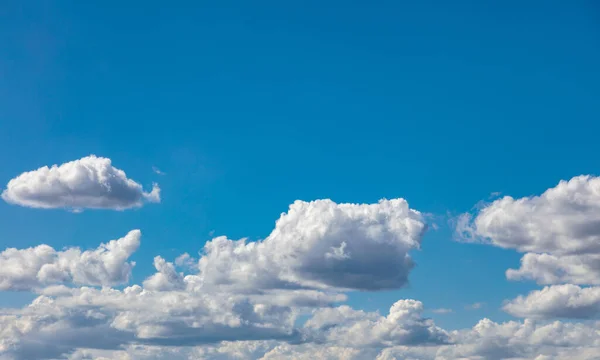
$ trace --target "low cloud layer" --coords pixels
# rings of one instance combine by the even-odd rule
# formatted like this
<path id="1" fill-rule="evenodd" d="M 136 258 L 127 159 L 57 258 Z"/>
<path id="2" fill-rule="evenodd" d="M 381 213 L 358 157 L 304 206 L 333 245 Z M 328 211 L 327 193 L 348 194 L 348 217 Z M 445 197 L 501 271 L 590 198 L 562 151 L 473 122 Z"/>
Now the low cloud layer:
<path id="1" fill-rule="evenodd" d="M 160 202 L 160 188 L 156 183 L 150 192 L 145 192 L 140 184 L 128 178 L 123 170 L 113 167 L 110 159 L 92 155 L 83 158 L 65 163 L 61 165 L 45 166 L 33 171 L 25 172 L 9 181 L 1 196 L 8 203 L 27 207 L 48 209 L 55 208 L 64 208 L 78 211 L 84 209 L 103 209 L 122 210 L 141 206 L 146 202 Z"/>
<path id="2" fill-rule="evenodd" d="M 572 285 L 555 285 L 506 302 L 503 310 L 524 320 L 499 323 L 484 318 L 473 327 L 460 330 L 446 330 L 424 315 L 424 304 L 414 299 L 398 299 L 385 314 L 355 309 L 343 303 L 350 291 L 369 291 L 400 288 L 406 285 L 414 264 L 409 252 L 419 249 L 427 227 L 422 214 L 410 208 L 404 199 L 393 199 L 371 204 L 338 204 L 330 200 L 296 201 L 277 221 L 273 230 L 264 240 L 253 242 L 218 237 L 206 243 L 197 260 L 186 254 L 173 259 L 156 256 L 153 263 L 156 271 L 138 284 L 116 289 L 110 287 L 129 282 L 134 264 L 129 259 L 140 245 L 140 230 L 133 230 L 124 237 L 85 251 L 75 248 L 58 251 L 46 245 L 25 249 L 7 249 L 0 254 L 0 290 L 31 290 L 39 296 L 23 308 L 2 309 L 0 316 L 0 360 L 51 359 L 175 359 L 219 359 L 274 360 L 286 359 L 377 360 L 433 360 L 568 359 L 597 360 L 600 352 L 600 322 L 594 322 L 600 312 L 600 293 L 597 288 Z M 572 257 L 573 269 L 578 265 L 575 254 L 558 251 L 552 246 L 558 257 Z M 556 322 L 555 318 L 588 319 L 582 323 Z M 471 234 L 478 236 L 476 220 L 467 224 Z M 546 253 L 528 252 L 525 256 L 542 255 Z M 542 266 L 534 264 L 530 267 L 543 272 Z"/>

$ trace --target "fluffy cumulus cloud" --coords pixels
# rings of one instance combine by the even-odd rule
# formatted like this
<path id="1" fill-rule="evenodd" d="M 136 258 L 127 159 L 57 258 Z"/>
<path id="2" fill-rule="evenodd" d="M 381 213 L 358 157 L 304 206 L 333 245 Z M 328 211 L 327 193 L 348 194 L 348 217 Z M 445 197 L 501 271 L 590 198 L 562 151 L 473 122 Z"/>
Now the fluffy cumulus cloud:
<path id="1" fill-rule="evenodd" d="M 507 302 L 504 307 L 506 311 L 515 316 L 534 318 L 598 318 L 600 315 L 600 287 L 594 287 L 583 288 L 579 286 L 570 284 L 564 285 L 557 285 L 546 287 L 541 290 L 534 291 L 526 296 L 520 296 L 513 300 Z"/>
<path id="2" fill-rule="evenodd" d="M 121 290 L 108 289 L 53 287 L 26 307 L 9 311 L 0 318 L 3 330 L 0 354 L 11 359 L 53 358 L 68 354 L 84 355 L 99 350 L 120 352 L 123 347 L 139 344 L 154 350 L 163 347 L 179 347 L 182 354 L 188 354 L 192 358 L 234 358 L 230 353 L 237 352 L 244 359 L 261 358 L 270 359 L 285 358 L 285 354 L 303 349 L 310 350 L 321 344 L 332 346 L 336 354 L 376 353 L 384 347 L 396 345 L 442 344 L 448 341 L 448 335 L 430 320 L 421 317 L 422 303 L 412 300 L 402 300 L 393 305 L 388 316 L 354 310 L 346 306 L 316 310 L 304 326 L 298 327 L 295 322 L 298 311 L 292 307 L 277 304 L 268 297 L 237 296 L 233 294 L 204 294 L 191 291 L 151 291 L 136 285 Z M 229 344 L 227 352 L 222 349 L 223 342 L 233 342 L 238 345 L 247 344 L 243 348 Z"/>
<path id="3" fill-rule="evenodd" d="M 26 207 L 41 208 L 64 208 L 78 210 L 89 208 L 96 209 L 108 209 L 121 210 L 141 206 L 146 202 L 160 202 L 160 189 L 156 183 L 150 192 L 145 192 L 140 184 L 128 178 L 123 170 L 113 167 L 110 159 L 93 155 L 65 163 L 61 165 L 45 166 L 33 171 L 26 172 L 9 181 L 1 196 L 6 202 Z"/>
<path id="4" fill-rule="evenodd" d="M 52 295 L 41 295 L 30 305 L 3 316 L 2 320 L 5 324 L 2 336 L 4 343 L 0 349 L 0 353 L 6 357 L 18 359 L 29 359 L 33 350 L 38 354 L 35 358 L 53 358 L 59 355 L 71 353 L 77 349 L 96 349 L 117 350 L 126 345 L 141 344 L 152 346 L 174 346 L 187 347 L 204 344 L 211 344 L 226 340 L 256 340 L 265 339 L 298 341 L 299 332 L 293 328 L 293 309 L 251 301 L 246 298 L 228 295 L 206 295 L 188 292 L 154 292 L 145 290 L 137 285 L 122 290 L 85 288 L 70 289 L 66 288 L 51 290 Z"/>
<path id="5" fill-rule="evenodd" d="M 311 319 L 307 321 L 305 327 L 316 332 L 315 338 L 321 343 L 334 344 L 348 347 L 367 348 L 380 348 L 398 345 L 433 344 L 441 344 L 449 341 L 447 332 L 436 326 L 433 321 L 422 317 L 423 306 L 421 302 L 413 300 L 400 300 L 393 304 L 387 316 L 383 317 L 376 313 L 369 313 L 351 308 L 347 306 L 317 310 Z"/>
<path id="6" fill-rule="evenodd" d="M 404 199 L 381 200 L 375 204 L 338 204 L 330 200 L 321 200 L 310 202 L 297 201 L 291 205 L 287 213 L 282 214 L 270 235 L 262 241 L 249 243 L 244 240 L 233 241 L 223 237 L 216 238 L 206 244 L 203 255 L 199 262 L 199 271 L 204 282 L 216 285 L 255 288 L 328 288 L 370 290 L 400 288 L 408 282 L 408 275 L 414 264 L 408 252 L 419 248 L 426 226 L 421 213 L 410 208 Z"/>
<path id="7" fill-rule="evenodd" d="M 122 238 L 100 245 L 97 249 L 82 251 L 78 248 L 68 248 L 59 252 L 47 245 L 40 245 L 35 247 L 23 249 L 9 248 L 0 253 L 0 290 L 32 290 L 48 285 L 65 283 L 79 285 L 87 285 L 110 286 L 128 282 L 134 263 L 127 260 L 139 247 L 141 234 L 140 230 L 133 230 Z"/>
<path id="8" fill-rule="evenodd" d="M 547 190 L 541 195 L 517 199 L 507 196 L 486 205 L 473 217 L 467 213 L 458 220 L 457 230 L 463 239 L 488 243 L 499 247 L 512 249 L 526 253 L 521 260 L 521 269 L 512 269 L 506 272 L 509 279 L 531 279 L 543 284 L 575 283 L 580 284 L 597 284 L 600 278 L 600 178 L 589 176 L 577 176 L 568 181 L 562 181 L 556 186 Z"/>
<path id="9" fill-rule="evenodd" d="M 525 253 L 521 260 L 521 264 L 519 269 L 508 269 L 506 273 L 507 278 L 511 280 L 531 280 L 535 281 L 539 284 L 544 285 L 568 283 L 586 285 L 600 285 L 600 254 L 595 254 L 559 255 L 559 256 L 546 253 L 539 254 L 535 253 Z"/>
<path id="10" fill-rule="evenodd" d="M 576 357 L 578 359 L 597 359 L 600 348 L 600 324 L 595 323 L 591 325 L 566 323 L 557 321 L 549 323 L 537 323 L 532 320 L 526 320 L 522 322 L 511 321 L 503 323 L 496 323 L 488 319 L 483 319 L 471 329 L 467 330 L 453 331 L 452 336 L 455 345 L 440 348 L 436 353 L 435 359 L 483 359 L 490 360 L 513 359 L 573 359 L 573 355 L 579 352 L 588 355 Z M 564 353 L 565 349 L 570 349 L 570 354 Z"/>
<path id="11" fill-rule="evenodd" d="M 597 360 L 600 353 L 600 322 L 594 322 L 600 310 L 600 294 L 596 288 L 573 285 L 552 286 L 505 303 L 504 310 L 525 320 L 497 323 L 484 318 L 471 328 L 459 330 L 445 330 L 423 315 L 424 305 L 418 300 L 402 299 L 392 304 L 385 314 L 355 309 L 345 304 L 347 291 L 395 289 L 405 286 L 413 266 L 410 251 L 419 249 L 426 226 L 421 213 L 410 208 L 405 200 L 393 199 L 371 204 L 338 204 L 328 200 L 294 203 L 277 221 L 273 230 L 264 240 L 253 242 L 218 237 L 206 243 L 197 260 L 185 254 L 172 261 L 161 256 L 154 257 L 155 272 L 139 284 L 116 288 L 110 286 L 128 282 L 134 263 L 129 260 L 141 243 L 139 229 L 90 251 L 70 248 L 59 251 L 44 245 L 28 249 L 7 249 L 0 254 L 0 290 L 34 290 L 38 297 L 22 308 L 4 308 L 0 313 L 0 360 L 53 359 L 87 360 L 228 359 L 251 360 L 307 359 L 326 360 L 436 360 L 565 359 Z M 587 318 L 586 322 L 572 323 L 551 320 L 556 317 Z M 480 237 L 476 219 L 467 222 L 467 230 Z M 579 253 L 553 251 L 549 256 L 572 257 Z"/>

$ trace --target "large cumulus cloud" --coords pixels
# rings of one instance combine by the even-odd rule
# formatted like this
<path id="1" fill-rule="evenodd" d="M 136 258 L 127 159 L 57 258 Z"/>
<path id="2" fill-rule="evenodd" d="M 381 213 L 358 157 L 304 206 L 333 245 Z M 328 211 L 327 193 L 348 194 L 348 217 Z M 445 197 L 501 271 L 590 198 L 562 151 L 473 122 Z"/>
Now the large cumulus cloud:
<path id="1" fill-rule="evenodd" d="M 93 155 L 65 163 L 61 165 L 45 166 L 33 171 L 25 172 L 9 181 L 1 196 L 6 202 L 26 207 L 41 208 L 64 208 L 78 210 L 87 208 L 120 210 L 142 206 L 144 202 L 160 202 L 160 189 L 156 183 L 150 192 L 145 192 L 140 184 L 128 178 L 123 170 L 113 167 L 110 159 Z"/>
<path id="2" fill-rule="evenodd" d="M 380 200 L 377 204 L 338 204 L 330 200 L 320 200 L 309 202 L 297 201 L 291 205 L 287 213 L 282 214 L 270 235 L 261 242 L 234 241 L 223 237 L 216 238 L 206 244 L 198 266 L 203 282 L 219 285 L 252 288 L 329 288 L 371 290 L 399 288 L 407 283 L 408 275 L 414 264 L 409 254 L 410 250 L 419 249 L 426 227 L 422 214 L 410 208 L 404 199 Z"/>

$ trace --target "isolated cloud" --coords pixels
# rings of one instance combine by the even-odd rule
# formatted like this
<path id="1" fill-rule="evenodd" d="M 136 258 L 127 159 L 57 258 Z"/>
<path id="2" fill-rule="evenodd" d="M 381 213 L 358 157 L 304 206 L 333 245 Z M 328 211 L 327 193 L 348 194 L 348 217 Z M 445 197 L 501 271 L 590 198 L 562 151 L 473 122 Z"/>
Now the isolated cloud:
<path id="1" fill-rule="evenodd" d="M 142 187 L 139 183 L 127 178 L 125 172 L 112 166 L 111 159 L 91 155 L 80 159 L 50 167 L 45 166 L 33 171 L 26 172 L 9 181 L 7 187 L 2 193 L 2 198 L 9 203 L 32 208 L 63 208 L 79 210 L 84 208 L 121 210 L 142 206 L 144 202 L 160 202 L 160 189 L 156 183 L 150 192 L 144 192 Z"/>
<path id="2" fill-rule="evenodd" d="M 32 290 L 49 284 L 64 284 L 108 286 L 126 283 L 129 279 L 134 263 L 127 260 L 139 247 L 141 234 L 140 230 L 132 230 L 124 237 L 101 245 L 95 250 L 82 251 L 78 248 L 69 248 L 59 252 L 47 245 L 40 245 L 32 248 L 22 249 L 9 248 L 0 253 L 0 291 L 13 290 Z"/>
<path id="3" fill-rule="evenodd" d="M 507 196 L 484 206 L 478 212 L 474 218 L 469 214 L 462 215 L 457 222 L 457 231 L 464 240 L 488 243 L 503 248 L 510 248 L 527 253 L 522 257 L 520 269 L 507 271 L 507 277 L 512 280 L 532 279 L 541 284 L 555 284 L 572 282 L 579 284 L 597 284 L 600 278 L 600 178 L 589 176 L 577 176 L 568 181 L 561 181 L 556 187 L 546 190 L 542 195 L 517 199 Z"/>
<path id="4" fill-rule="evenodd" d="M 409 208 L 405 199 L 382 200 L 375 204 L 337 204 L 330 200 L 319 200 L 310 202 L 296 201 L 290 207 L 287 213 L 282 214 L 271 233 L 265 240 L 257 242 L 235 241 L 220 236 L 205 244 L 204 253 L 199 262 L 200 275 L 203 282 L 218 285 L 252 288 L 328 288 L 370 290 L 400 288 L 408 282 L 408 275 L 414 264 L 409 254 L 409 250 L 418 249 L 426 227 L 422 214 Z"/>
<path id="5" fill-rule="evenodd" d="M 539 318 L 576 318 L 585 319 L 598 318 L 600 315 L 600 287 L 595 287 L 583 288 L 576 285 L 554 285 L 537 291 L 533 291 L 526 296 L 520 296 L 508 302 L 504 306 L 504 310 L 513 315 L 518 317 Z"/>

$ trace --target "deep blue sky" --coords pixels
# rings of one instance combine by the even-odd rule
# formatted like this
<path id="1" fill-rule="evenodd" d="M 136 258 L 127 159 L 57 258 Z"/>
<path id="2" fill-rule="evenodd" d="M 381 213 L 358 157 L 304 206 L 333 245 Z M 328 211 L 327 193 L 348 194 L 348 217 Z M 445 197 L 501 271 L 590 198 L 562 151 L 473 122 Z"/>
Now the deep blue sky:
<path id="1" fill-rule="evenodd" d="M 111 158 L 114 165 L 147 186 L 158 180 L 163 191 L 163 203 L 125 212 L 87 211 L 80 214 L 19 208 L 0 202 L 0 246 L 29 247 L 44 242 L 57 247 L 72 245 L 91 247 L 139 227 L 144 233 L 134 280 L 140 281 L 151 272 L 153 255 L 175 256 L 183 252 L 197 253 L 211 232 L 233 238 L 263 239 L 292 201 L 330 198 L 337 202 L 374 202 L 381 198 L 404 197 L 417 210 L 441 215 L 462 213 L 494 192 L 519 196 L 535 194 L 577 174 L 598 174 L 598 133 L 600 129 L 600 6 L 593 1 L 514 1 L 486 2 L 474 1 L 421 1 L 417 4 L 395 1 L 140 2 L 123 5 L 121 1 L 24 3 L 16 0 L 0 3 L 0 181 L 5 183 L 21 172 L 94 154 Z M 486 315 L 498 321 L 508 317 L 496 310 L 503 301 L 536 286 L 505 281 L 504 269 L 518 266 L 518 253 L 452 242 L 445 218 L 439 218 L 440 229 L 427 235 L 408 289 L 378 294 L 351 294 L 350 304 L 361 308 L 386 310 L 397 298 L 418 298 L 429 308 L 452 307 L 456 313 L 434 316 L 442 327 L 471 326 L 483 314 L 462 309 L 468 303 L 487 302 Z M 152 165 L 167 173 L 163 177 L 152 173 Z"/>

